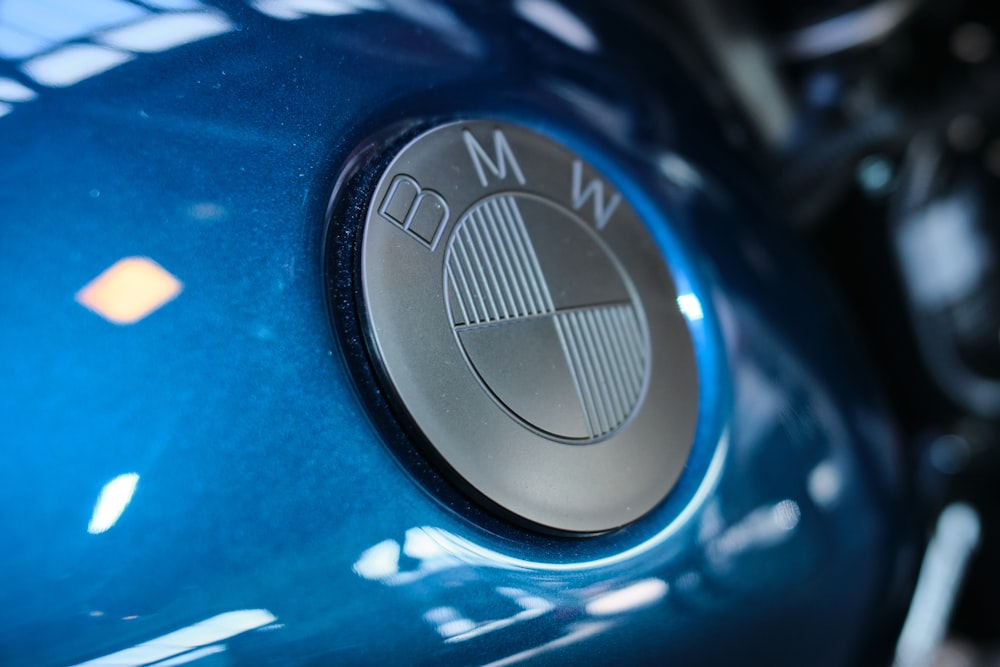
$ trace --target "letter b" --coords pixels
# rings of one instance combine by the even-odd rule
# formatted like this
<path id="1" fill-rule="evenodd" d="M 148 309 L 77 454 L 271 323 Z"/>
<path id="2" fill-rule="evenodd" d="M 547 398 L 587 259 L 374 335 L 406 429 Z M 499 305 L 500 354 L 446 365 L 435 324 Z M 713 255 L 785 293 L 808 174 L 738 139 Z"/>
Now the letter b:
<path id="1" fill-rule="evenodd" d="M 378 211 L 382 217 L 399 226 L 413 238 L 434 252 L 451 216 L 449 206 L 442 195 L 432 190 L 422 188 L 414 178 L 403 173 L 394 177 Z"/>

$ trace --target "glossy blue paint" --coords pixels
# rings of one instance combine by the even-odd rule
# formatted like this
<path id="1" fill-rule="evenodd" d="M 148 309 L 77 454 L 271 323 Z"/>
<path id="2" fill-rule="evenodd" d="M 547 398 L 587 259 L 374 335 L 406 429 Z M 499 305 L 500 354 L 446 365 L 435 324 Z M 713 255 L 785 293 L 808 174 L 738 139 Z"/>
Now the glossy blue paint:
<path id="1" fill-rule="evenodd" d="M 26 2 L 0 10 L 0 35 L 8 35 L 0 74 L 33 94 L 5 102 L 0 128 L 0 313 L 0 413 L 0 524 L 7 547 L 0 555 L 0 664 L 72 665 L 137 646 L 135 665 L 174 655 L 163 644 L 196 649 L 195 664 L 465 663 L 856 664 L 882 617 L 900 547 L 901 484 L 894 437 L 842 317 L 799 248 L 783 237 L 746 164 L 720 137 L 727 131 L 658 37 L 616 8 L 525 0 L 513 3 L 364 3 L 339 16 L 330 2 L 325 16 L 281 2 L 207 8 L 192 0 L 148 5 L 105 0 L 76 19 L 68 8 L 46 38 L 26 39 L 38 11 Z M 589 539 L 556 538 L 518 529 L 469 503 L 408 448 L 399 426 L 367 410 L 362 397 L 379 397 L 377 384 L 353 381 L 348 357 L 362 355 L 358 340 L 338 342 L 327 311 L 324 250 L 328 197 L 349 157 L 387 128 L 463 117 L 503 118 L 539 129 L 571 147 L 609 176 L 648 222 L 683 291 L 697 298 L 706 316 L 692 323 L 701 371 L 702 415 L 691 461 L 678 486 L 659 508 L 629 528 Z M 102 271 L 125 257 L 150 257 L 184 284 L 181 295 L 132 325 L 116 325 L 80 305 L 74 295 Z M 149 53 L 152 37 L 115 38 L 109 26 L 155 18 L 150 6 L 168 5 L 214 19 L 216 33 L 183 43 Z M 132 59 L 73 83 L 43 55 L 66 48 L 108 43 Z M 357 230 L 349 208 L 334 208 L 330 238 L 348 248 Z M 108 482 L 117 483 L 118 500 L 96 524 L 95 507 Z M 228 612 L 256 611 L 222 618 L 158 644 L 156 638 Z"/>

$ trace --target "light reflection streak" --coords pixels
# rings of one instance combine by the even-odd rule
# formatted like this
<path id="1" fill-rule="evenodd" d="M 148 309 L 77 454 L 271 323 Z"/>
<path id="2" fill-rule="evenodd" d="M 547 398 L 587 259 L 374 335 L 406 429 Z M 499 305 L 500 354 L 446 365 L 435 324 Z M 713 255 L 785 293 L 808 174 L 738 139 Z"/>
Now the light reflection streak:
<path id="1" fill-rule="evenodd" d="M 126 649 L 79 664 L 73 667 L 139 667 L 181 655 L 193 649 L 218 643 L 235 636 L 270 624 L 277 620 L 275 616 L 265 609 L 251 609 L 227 612 Z"/>
<path id="2" fill-rule="evenodd" d="M 364 10 L 380 9 L 381 4 L 372 0 L 367 1 L 363 0 L 256 0 L 251 4 L 256 10 L 275 19 L 284 20 L 296 20 L 311 15 L 328 16 L 349 15 Z"/>
<path id="3" fill-rule="evenodd" d="M 58 12 L 38 8 L 29 2 L 0 4 L 0 58 L 13 60 L 25 75 L 38 84 L 53 88 L 66 88 L 133 61 L 137 54 L 163 52 L 186 44 L 232 32 L 236 28 L 228 16 L 195 0 L 148 0 L 144 6 L 125 0 L 90 0 L 82 3 L 61 3 Z M 384 8 L 381 0 L 256 0 L 250 5 L 262 13 L 283 20 L 293 20 L 312 15 L 334 16 Z M 35 98 L 39 93 L 10 78 L 0 78 L 0 118 L 9 114 L 17 108 L 9 102 L 24 102 Z"/>
<path id="4" fill-rule="evenodd" d="M 42 2 L 14 2 L 0 3 L 0 33 L 4 38 L 0 39 L 0 57 L 13 58 L 23 58 L 33 56 L 84 37 L 96 31 L 137 19 L 149 12 L 136 3 L 120 0 L 88 0 L 84 2 L 61 2 L 57 4 L 58 10 Z M 13 40 L 6 38 L 12 34 L 22 38 Z"/>
<path id="5" fill-rule="evenodd" d="M 724 561 L 740 553 L 753 549 L 766 547 L 783 541 L 795 530 L 799 523 L 802 514 L 798 505 L 794 500 L 786 499 L 771 505 L 766 505 L 755 509 L 708 544 L 706 553 L 716 561 Z"/>
<path id="6" fill-rule="evenodd" d="M 415 527 L 406 531 L 403 545 L 392 539 L 385 540 L 365 550 L 353 565 L 353 571 L 363 578 L 378 581 L 390 586 L 404 585 L 416 581 L 436 572 L 462 564 L 463 562 L 444 548 L 441 539 L 437 536 L 445 531 L 431 527 Z M 401 571 L 399 563 L 401 553 L 419 562 L 418 566 L 414 570 Z"/>
<path id="7" fill-rule="evenodd" d="M 436 607 L 428 610 L 423 616 L 425 621 L 434 626 L 439 635 L 445 638 L 448 638 L 468 632 L 475 629 L 476 625 L 472 620 L 462 616 L 455 607 L 446 606 L 444 607 Z"/>
<path id="8" fill-rule="evenodd" d="M 818 58 L 863 45 L 877 42 L 884 39 L 890 34 L 920 5 L 922 0 L 882 0 L 814 24 L 797 31 L 786 38 L 781 46 L 781 51 L 791 56 L 804 59 Z"/>
<path id="9" fill-rule="evenodd" d="M 22 64 L 23 71 L 37 82 L 50 87 L 67 87 L 94 76 L 110 70 L 134 59 L 133 54 L 106 47 L 89 44 L 69 44 L 53 52 L 38 56 Z"/>
<path id="10" fill-rule="evenodd" d="M 205 7 L 202 3 L 197 0 L 144 0 L 145 5 L 158 9 L 168 11 L 177 11 L 190 10 Z"/>
<path id="11" fill-rule="evenodd" d="M 146 53 L 162 52 L 182 45 L 230 32 L 234 29 L 233 24 L 222 15 L 210 12 L 187 12 L 152 15 L 132 24 L 117 28 L 99 35 L 97 39 L 107 45 L 125 50 Z"/>
<path id="12" fill-rule="evenodd" d="M 0 100 L 12 102 L 20 102 L 29 101 L 37 97 L 37 93 L 19 82 L 10 78 L 0 77 Z"/>
<path id="13" fill-rule="evenodd" d="M 973 508 L 963 503 L 953 503 L 942 511 L 922 563 L 912 601 L 897 643 L 893 667 L 924 667 L 930 664 L 948 628 L 948 623 L 970 559 L 980 542 L 982 528 L 979 516 Z"/>
<path id="14" fill-rule="evenodd" d="M 45 40 L 37 36 L 25 34 L 6 24 L 4 19 L 0 16 L 0 58 L 23 58 L 41 52 L 50 45 Z"/>
<path id="15" fill-rule="evenodd" d="M 527 21 L 560 41 L 577 50 L 590 53 L 598 52 L 599 47 L 599 41 L 589 27 L 584 22 L 565 7 L 549 0 L 516 0 L 513 9 Z"/>
<path id="16" fill-rule="evenodd" d="M 572 645 L 598 635 L 615 626 L 616 623 L 609 621 L 582 623 L 573 625 L 568 633 L 563 636 L 535 647 L 487 664 L 482 667 L 505 667 L 533 659 L 548 652 Z"/>
<path id="17" fill-rule="evenodd" d="M 94 508 L 92 517 L 88 526 L 88 532 L 95 535 L 103 533 L 110 529 L 119 519 L 133 498 L 140 476 L 136 473 L 127 473 L 115 477 L 102 488 Z"/>
<path id="18" fill-rule="evenodd" d="M 659 157 L 658 166 L 662 174 L 675 185 L 682 188 L 701 188 L 704 184 L 704 180 L 694 166 L 681 156 L 673 152 L 665 152 Z"/>
<path id="19" fill-rule="evenodd" d="M 620 589 L 600 594 L 586 603 L 585 610 L 590 616 L 604 616 L 616 614 L 654 605 L 667 595 L 670 586 L 664 581 L 657 578 L 651 578 L 636 582 Z"/>
<path id="20" fill-rule="evenodd" d="M 446 643 L 460 643 L 540 616 L 554 609 L 555 605 L 540 597 L 529 594 L 520 589 L 504 587 L 500 587 L 495 590 L 502 595 L 511 599 L 520 607 L 520 611 L 508 617 L 474 624 L 470 627 L 466 626 L 463 631 L 454 633 L 446 638 Z"/>
<path id="21" fill-rule="evenodd" d="M 205 657 L 223 652 L 227 649 L 224 644 L 216 644 L 191 651 L 173 658 L 154 663 L 148 667 L 173 667 L 177 665 L 187 664 Z"/>

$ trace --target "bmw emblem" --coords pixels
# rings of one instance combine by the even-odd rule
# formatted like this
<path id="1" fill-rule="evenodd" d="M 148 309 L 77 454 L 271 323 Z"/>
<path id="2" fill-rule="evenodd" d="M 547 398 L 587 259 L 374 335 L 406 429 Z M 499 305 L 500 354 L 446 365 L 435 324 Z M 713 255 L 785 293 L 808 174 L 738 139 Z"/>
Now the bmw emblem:
<path id="1" fill-rule="evenodd" d="M 622 193 L 590 164 L 554 140 L 519 125 L 475 120 L 448 124 L 426 131 L 403 148 L 383 172 L 369 204 L 361 245 L 361 287 L 368 345 L 400 406 L 450 473 L 495 505 L 534 525 L 559 532 L 594 533 L 620 527 L 646 514 L 666 496 L 682 472 L 692 445 L 698 412 L 698 378 L 691 338 L 665 260 L 648 229 Z"/>

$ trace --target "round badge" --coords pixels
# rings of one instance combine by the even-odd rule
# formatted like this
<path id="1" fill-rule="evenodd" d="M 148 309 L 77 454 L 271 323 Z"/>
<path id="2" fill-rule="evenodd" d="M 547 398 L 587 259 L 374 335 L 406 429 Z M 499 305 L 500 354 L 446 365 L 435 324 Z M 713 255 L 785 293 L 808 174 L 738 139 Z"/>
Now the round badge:
<path id="1" fill-rule="evenodd" d="M 537 526 L 567 532 L 594 533 L 619 527 L 644 515 L 664 498 L 678 478 L 690 453 L 698 414 L 698 380 L 692 343 L 665 260 L 642 220 L 614 185 L 572 151 L 543 135 L 516 125 L 476 120 L 438 126 L 413 140 L 391 161 L 378 184 L 368 209 L 361 247 L 361 284 L 369 346 L 400 405 L 450 472 L 494 505 Z"/>

